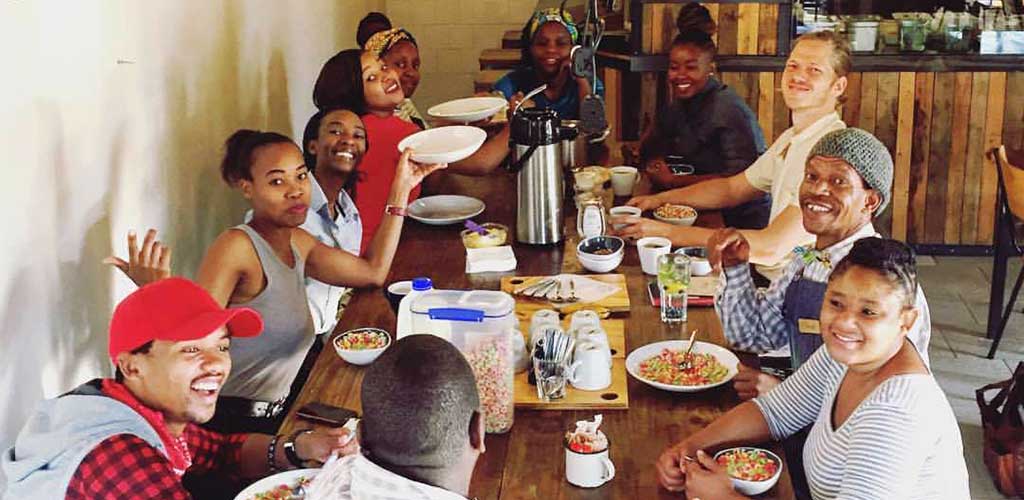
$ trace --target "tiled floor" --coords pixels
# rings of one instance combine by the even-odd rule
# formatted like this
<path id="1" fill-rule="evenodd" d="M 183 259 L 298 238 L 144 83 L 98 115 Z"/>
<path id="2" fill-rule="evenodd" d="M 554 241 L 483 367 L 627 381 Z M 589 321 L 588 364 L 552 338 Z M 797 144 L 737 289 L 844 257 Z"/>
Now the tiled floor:
<path id="1" fill-rule="evenodd" d="M 992 258 L 972 257 L 921 257 L 919 263 L 920 281 L 927 297 L 932 318 L 932 339 L 929 351 L 932 371 L 949 399 L 960 425 L 970 478 L 971 493 L 974 500 L 1005 499 L 995 488 L 981 459 L 982 437 L 979 412 L 975 399 L 975 389 L 992 382 L 1009 378 L 1018 361 L 1024 361 L 1024 297 L 1018 299 L 995 359 L 989 360 L 985 358 L 991 342 L 985 338 Z M 1006 298 L 1021 266 L 1020 259 L 1013 259 L 1007 276 Z"/>

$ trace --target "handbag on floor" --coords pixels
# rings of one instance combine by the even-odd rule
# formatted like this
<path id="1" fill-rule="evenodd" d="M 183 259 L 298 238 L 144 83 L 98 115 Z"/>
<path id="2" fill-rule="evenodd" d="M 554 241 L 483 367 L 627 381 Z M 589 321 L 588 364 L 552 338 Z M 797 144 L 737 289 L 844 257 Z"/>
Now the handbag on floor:
<path id="1" fill-rule="evenodd" d="M 983 456 L 984 462 L 999 491 L 1005 495 L 1024 498 L 1024 420 L 1022 420 L 1022 406 L 1024 406 L 1024 362 L 1019 362 L 1011 379 L 984 386 L 976 391 L 976 397 L 982 420 L 984 436 Z M 985 401 L 985 394 L 998 389 L 992 400 Z"/>

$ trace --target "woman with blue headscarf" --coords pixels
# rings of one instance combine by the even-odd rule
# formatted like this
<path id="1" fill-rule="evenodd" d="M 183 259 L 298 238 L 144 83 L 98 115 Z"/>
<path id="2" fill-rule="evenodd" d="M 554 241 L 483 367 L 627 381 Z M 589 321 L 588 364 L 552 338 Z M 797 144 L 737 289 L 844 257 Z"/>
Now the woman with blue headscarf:
<path id="1" fill-rule="evenodd" d="M 552 109 L 563 119 L 578 119 L 581 100 L 592 91 L 590 84 L 585 78 L 574 76 L 571 71 L 571 49 L 579 40 L 579 33 L 571 15 L 557 7 L 536 11 L 523 30 L 523 44 L 521 65 L 497 81 L 493 89 L 501 92 L 507 100 L 519 94 L 524 94 L 543 84 L 547 84 L 547 89 L 533 98 L 534 103 L 538 108 Z M 603 97 L 603 83 L 595 79 L 594 91 Z"/>

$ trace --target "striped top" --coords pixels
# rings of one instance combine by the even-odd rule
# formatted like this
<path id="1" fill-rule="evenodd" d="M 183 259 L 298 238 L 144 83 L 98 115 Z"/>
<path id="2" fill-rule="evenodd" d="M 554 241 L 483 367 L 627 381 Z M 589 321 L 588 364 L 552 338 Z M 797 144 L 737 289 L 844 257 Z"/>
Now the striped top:
<path id="1" fill-rule="evenodd" d="M 866 397 L 838 429 L 833 429 L 831 416 L 835 397 L 847 368 L 830 357 L 826 348 L 820 348 L 804 365 L 774 390 L 754 401 L 766 419 L 773 439 L 780 440 L 813 423 L 803 451 L 804 466 L 813 499 L 969 499 L 968 479 L 959 429 L 950 405 L 931 374 L 896 375 L 885 380 Z"/>

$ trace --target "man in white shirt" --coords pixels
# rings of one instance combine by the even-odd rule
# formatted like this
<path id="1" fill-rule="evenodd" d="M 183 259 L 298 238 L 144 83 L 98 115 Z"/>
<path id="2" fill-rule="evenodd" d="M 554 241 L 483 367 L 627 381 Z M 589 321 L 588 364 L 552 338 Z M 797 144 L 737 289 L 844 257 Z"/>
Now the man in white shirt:
<path id="1" fill-rule="evenodd" d="M 788 261 L 793 247 L 814 242 L 814 237 L 803 229 L 798 193 L 808 153 L 813 145 L 828 132 L 846 127 L 836 111 L 847 85 L 847 74 L 851 69 L 849 43 L 829 30 L 802 35 L 797 41 L 783 71 L 782 96 L 791 113 L 793 126 L 787 130 L 745 171 L 730 177 L 715 179 L 656 194 L 636 197 L 626 203 L 644 210 L 653 210 L 667 203 L 688 205 L 698 210 L 718 210 L 746 203 L 768 192 L 773 196 L 768 226 L 763 229 L 741 231 L 751 246 L 751 263 L 757 265 L 757 271 L 770 280 L 778 276 Z M 626 224 L 617 234 L 630 239 L 651 236 L 666 236 L 677 246 L 704 246 L 714 230 L 697 227 L 682 227 L 638 217 L 625 216 L 613 219 L 614 224 Z"/>
<path id="2" fill-rule="evenodd" d="M 475 377 L 470 366 L 458 349 L 448 342 L 432 335 L 412 335 L 399 340 L 368 368 L 361 387 L 362 417 L 359 434 L 362 453 L 346 457 L 324 467 L 308 496 L 310 500 L 326 499 L 429 500 L 465 500 L 477 459 L 484 451 L 484 427 Z"/>

